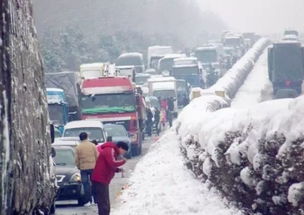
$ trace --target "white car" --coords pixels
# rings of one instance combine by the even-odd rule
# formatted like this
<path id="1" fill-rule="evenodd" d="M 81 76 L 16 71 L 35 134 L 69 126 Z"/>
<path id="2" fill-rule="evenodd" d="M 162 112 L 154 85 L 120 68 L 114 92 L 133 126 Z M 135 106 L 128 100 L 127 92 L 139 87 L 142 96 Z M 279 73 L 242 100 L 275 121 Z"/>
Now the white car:
<path id="1" fill-rule="evenodd" d="M 106 140 L 106 135 L 104 129 L 103 123 L 101 121 L 97 120 L 80 120 L 78 121 L 74 121 L 70 122 L 65 125 L 63 133 L 63 137 L 79 137 L 79 133 L 86 132 L 88 135 L 88 139 L 96 144 L 103 144 Z"/>

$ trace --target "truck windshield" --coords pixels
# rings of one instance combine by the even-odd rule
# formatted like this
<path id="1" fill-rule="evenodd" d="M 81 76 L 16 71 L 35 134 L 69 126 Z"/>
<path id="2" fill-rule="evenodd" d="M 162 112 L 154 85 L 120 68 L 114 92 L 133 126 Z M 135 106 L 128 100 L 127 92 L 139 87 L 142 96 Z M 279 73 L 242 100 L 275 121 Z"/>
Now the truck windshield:
<path id="1" fill-rule="evenodd" d="M 196 56 L 199 61 L 203 63 L 210 63 L 217 62 L 217 54 L 216 50 L 204 50 L 202 51 L 196 51 Z"/>
<path id="2" fill-rule="evenodd" d="M 165 58 L 167 59 L 163 59 L 159 61 L 159 70 L 162 71 L 166 71 L 164 70 L 170 71 L 172 68 L 174 62 L 174 58 Z"/>
<path id="3" fill-rule="evenodd" d="M 155 97 L 163 99 L 164 98 L 168 98 L 172 97 L 175 98 L 176 96 L 176 94 L 174 90 L 156 90 L 153 92 L 153 96 L 155 96 Z"/>
<path id="4" fill-rule="evenodd" d="M 200 87 L 200 78 L 199 69 L 196 67 L 177 67 L 179 68 L 175 68 L 174 67 L 172 76 L 176 78 L 177 79 L 181 79 L 187 81 L 191 86 L 196 87 Z"/>
<path id="5" fill-rule="evenodd" d="M 60 104 L 49 104 L 48 106 L 49 116 L 51 121 L 56 125 L 64 125 L 64 109 L 62 105 Z"/>
<path id="6" fill-rule="evenodd" d="M 124 56 L 117 59 L 116 66 L 120 66 L 137 65 L 143 65 L 143 63 L 141 57 L 137 56 L 133 56 L 131 55 L 129 56 Z"/>
<path id="7" fill-rule="evenodd" d="M 132 92 L 127 94 L 104 94 L 84 96 L 81 97 L 81 103 L 82 113 L 85 114 L 92 114 L 113 113 L 117 113 L 132 112 L 136 111 L 136 103 L 135 96 Z"/>
<path id="8" fill-rule="evenodd" d="M 89 140 L 97 140 L 97 142 L 104 142 L 104 138 L 103 133 L 101 128 L 95 127 L 89 128 L 91 127 L 78 127 L 80 128 L 75 128 L 65 129 L 63 136 L 66 137 L 78 137 L 80 133 L 85 132 L 88 134 Z"/>

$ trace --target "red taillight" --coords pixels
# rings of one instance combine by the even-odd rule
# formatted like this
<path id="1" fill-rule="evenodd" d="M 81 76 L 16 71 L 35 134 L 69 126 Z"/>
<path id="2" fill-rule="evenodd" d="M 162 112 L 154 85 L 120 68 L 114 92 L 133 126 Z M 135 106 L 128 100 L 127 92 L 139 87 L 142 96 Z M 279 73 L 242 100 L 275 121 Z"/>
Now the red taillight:
<path id="1" fill-rule="evenodd" d="M 292 81 L 288 80 L 285 81 L 285 86 L 288 87 L 290 87 L 292 83 Z"/>

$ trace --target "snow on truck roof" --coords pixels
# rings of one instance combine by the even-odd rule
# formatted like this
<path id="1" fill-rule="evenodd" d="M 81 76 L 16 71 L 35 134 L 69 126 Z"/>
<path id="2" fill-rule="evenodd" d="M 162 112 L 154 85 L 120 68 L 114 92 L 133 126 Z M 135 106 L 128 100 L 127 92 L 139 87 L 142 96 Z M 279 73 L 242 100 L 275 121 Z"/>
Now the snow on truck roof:
<path id="1" fill-rule="evenodd" d="M 200 47 L 196 48 L 196 51 L 207 51 L 216 50 L 216 47 L 212 45 L 213 46 L 208 46 Z"/>
<path id="2" fill-rule="evenodd" d="M 47 92 L 59 92 L 63 93 L 65 91 L 63 89 L 57 88 L 46 88 Z"/>
<path id="3" fill-rule="evenodd" d="M 132 83 L 129 78 L 125 77 L 103 77 L 101 78 L 84 80 L 82 84 L 82 92 L 86 95 L 99 94 L 120 93 L 131 91 L 133 91 L 133 87 Z"/>
<path id="4" fill-rule="evenodd" d="M 130 57 L 138 57 L 142 58 L 143 56 L 141 53 L 137 52 L 130 52 L 128 53 L 124 53 L 119 56 L 119 58 Z"/>
<path id="5" fill-rule="evenodd" d="M 83 128 L 102 127 L 101 128 L 103 127 L 103 123 L 101 121 L 97 120 L 77 120 L 79 121 L 74 121 L 70 122 L 65 125 L 64 129 Z"/>
<path id="6" fill-rule="evenodd" d="M 98 63 L 100 62 L 97 63 L 83 64 L 80 65 L 80 68 L 81 70 L 86 69 L 99 68 L 104 67 L 105 63 L 100 63 L 102 62 Z"/>
<path id="7" fill-rule="evenodd" d="M 168 54 L 164 56 L 161 60 L 166 59 L 171 59 L 185 57 L 187 56 L 184 54 Z"/>
<path id="8" fill-rule="evenodd" d="M 166 82 L 171 81 L 175 81 L 177 80 L 173 77 L 155 77 L 148 79 L 148 82 Z"/>

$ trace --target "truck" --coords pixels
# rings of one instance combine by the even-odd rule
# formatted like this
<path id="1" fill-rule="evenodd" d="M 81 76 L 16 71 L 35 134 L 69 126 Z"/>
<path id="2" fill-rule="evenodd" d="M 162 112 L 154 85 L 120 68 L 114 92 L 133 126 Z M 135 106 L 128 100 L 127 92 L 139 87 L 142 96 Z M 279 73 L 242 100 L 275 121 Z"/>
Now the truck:
<path id="1" fill-rule="evenodd" d="M 69 119 L 68 121 L 80 120 L 79 98 L 80 84 L 80 77 L 79 72 L 68 71 L 64 71 L 62 72 L 50 73 L 46 73 L 45 76 L 45 86 L 48 88 L 59 88 L 63 90 L 65 94 L 68 107 Z"/>
<path id="2" fill-rule="evenodd" d="M 219 54 L 216 47 L 212 46 L 208 46 L 204 47 L 200 47 L 195 50 L 195 55 L 200 63 L 201 63 L 203 70 L 203 72 L 206 76 L 206 86 L 209 87 L 213 85 L 218 79 L 222 74 L 222 66 L 220 63 L 220 59 Z"/>
<path id="3" fill-rule="evenodd" d="M 189 102 L 190 86 L 186 81 L 181 79 L 177 79 L 176 81 L 177 91 L 177 103 L 178 107 L 182 107 L 186 106 Z"/>
<path id="4" fill-rule="evenodd" d="M 108 64 L 106 63 L 91 63 L 89 64 L 81 64 L 80 67 L 80 75 L 81 79 L 88 79 L 97 78 L 105 76 L 108 76 Z"/>
<path id="5" fill-rule="evenodd" d="M 165 56 L 159 60 L 157 70 L 158 70 L 160 74 L 166 73 L 170 74 L 170 73 L 172 70 L 174 63 L 174 59 L 180 58 L 183 57 L 187 57 L 183 54 L 170 54 Z"/>
<path id="6" fill-rule="evenodd" d="M 272 83 L 273 87 L 273 92 L 275 97 L 281 97 L 283 91 L 287 92 L 294 91 L 292 94 L 297 95 L 301 94 L 302 90 L 302 84 L 304 76 L 304 48 L 300 42 L 292 41 L 288 41 L 290 42 L 284 41 L 286 42 L 281 42 L 273 44 L 273 46 L 268 49 L 268 70 L 269 78 Z"/>
<path id="7" fill-rule="evenodd" d="M 116 61 L 115 66 L 116 64 L 116 69 L 125 68 L 130 67 L 135 69 L 135 73 L 143 73 L 145 69 L 144 63 L 143 60 L 143 56 L 141 53 L 135 52 L 131 52 L 129 53 L 125 53 L 120 55 Z"/>
<path id="8" fill-rule="evenodd" d="M 47 96 L 48 108 L 49 116 L 50 120 L 55 127 L 59 129 L 60 133 L 62 134 L 64 127 L 68 121 L 68 106 L 66 101 L 65 94 L 63 90 L 58 88 L 47 88 Z"/>
<path id="9" fill-rule="evenodd" d="M 83 80 L 81 87 L 80 101 L 81 113 L 81 119 L 97 119 L 103 122 L 104 124 L 109 123 L 123 125 L 129 133 L 131 140 L 131 149 L 134 156 L 141 154 L 142 144 L 142 132 L 144 128 L 142 108 L 142 97 L 136 93 L 136 90 L 131 80 L 126 77 L 101 77 L 103 78 Z"/>
<path id="10" fill-rule="evenodd" d="M 174 60 L 174 64 L 171 72 L 170 75 L 175 78 L 184 80 L 188 83 L 193 87 L 203 87 L 204 85 L 203 77 L 202 73 L 202 69 L 198 62 L 196 58 L 190 57 L 186 57 L 188 58 L 178 58 Z"/>
<path id="11" fill-rule="evenodd" d="M 136 82 L 136 79 L 137 75 L 135 66 L 117 66 L 116 68 L 116 72 L 115 76 L 117 76 L 128 77 L 132 82 Z M 137 73 L 140 74 L 144 74 L 142 73 Z"/>
<path id="12" fill-rule="evenodd" d="M 174 109 L 173 113 L 176 117 L 177 115 L 177 107 L 178 109 L 177 100 L 177 88 L 176 79 L 173 77 L 155 77 L 148 79 L 149 96 L 153 96 L 158 98 L 160 101 L 172 98 L 174 101 Z"/>
<path id="13" fill-rule="evenodd" d="M 158 63 L 160 59 L 169 54 L 173 54 L 173 50 L 171 46 L 160 46 L 156 45 L 158 46 L 152 46 L 148 47 L 147 58 L 147 64 L 149 69 L 153 69 L 157 70 Z"/>

